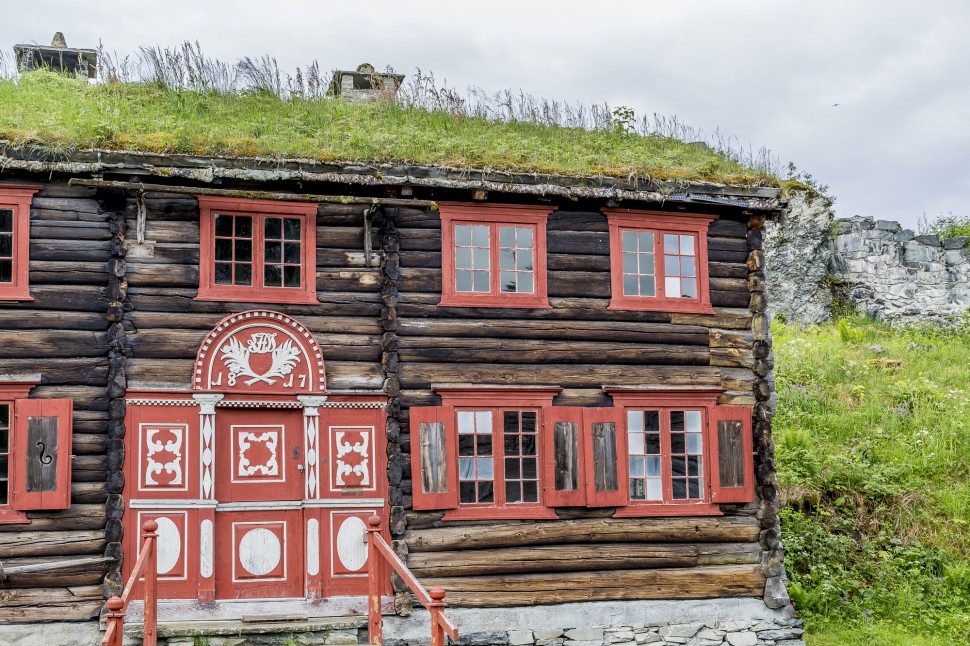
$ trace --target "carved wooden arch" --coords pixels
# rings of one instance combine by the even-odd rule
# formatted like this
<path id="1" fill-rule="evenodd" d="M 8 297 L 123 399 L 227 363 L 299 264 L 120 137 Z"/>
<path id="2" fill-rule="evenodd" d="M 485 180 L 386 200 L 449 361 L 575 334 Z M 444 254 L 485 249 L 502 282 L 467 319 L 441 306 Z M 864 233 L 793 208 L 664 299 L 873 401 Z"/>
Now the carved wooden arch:
<path id="1" fill-rule="evenodd" d="M 193 389 L 198 390 L 240 394 L 301 394 L 326 392 L 325 367 L 322 352 L 312 333 L 291 316 L 268 310 L 251 310 L 230 315 L 220 321 L 202 342 L 194 366 Z"/>

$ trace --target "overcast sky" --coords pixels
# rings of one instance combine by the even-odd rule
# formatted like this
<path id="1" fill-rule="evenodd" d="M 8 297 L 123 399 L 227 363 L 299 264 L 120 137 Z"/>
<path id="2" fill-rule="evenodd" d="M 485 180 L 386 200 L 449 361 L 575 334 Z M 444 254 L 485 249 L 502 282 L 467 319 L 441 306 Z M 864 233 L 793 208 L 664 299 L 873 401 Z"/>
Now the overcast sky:
<path id="1" fill-rule="evenodd" d="M 631 106 L 638 113 L 675 115 L 693 127 L 721 131 L 755 147 L 767 146 L 786 164 L 789 160 L 830 186 L 840 218 L 858 214 L 899 221 L 914 228 L 920 215 L 970 214 L 970 2 L 964 0 L 659 0 L 634 2 L 554 0 L 344 2 L 278 0 L 128 2 L 2 1 L 0 47 L 7 50 L 21 41 L 48 44 L 55 30 L 63 31 L 71 47 L 106 46 L 110 51 L 132 52 L 142 45 L 176 45 L 185 40 L 200 41 L 206 54 L 232 61 L 240 57 L 272 54 L 288 70 L 317 59 L 324 69 L 348 69 L 364 61 L 408 73 L 419 67 L 460 88 L 475 84 L 488 90 L 519 89 L 548 98 Z"/>

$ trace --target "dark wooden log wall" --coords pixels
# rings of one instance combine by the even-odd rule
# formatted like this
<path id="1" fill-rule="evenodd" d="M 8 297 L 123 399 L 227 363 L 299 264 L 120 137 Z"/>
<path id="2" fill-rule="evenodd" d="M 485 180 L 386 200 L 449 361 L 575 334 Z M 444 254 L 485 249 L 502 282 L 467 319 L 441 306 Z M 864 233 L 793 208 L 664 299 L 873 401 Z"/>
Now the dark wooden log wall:
<path id="1" fill-rule="evenodd" d="M 92 189 L 69 188 L 64 180 L 46 183 L 32 202 L 29 283 L 33 301 L 0 302 L 0 373 L 7 375 L 41 375 L 41 382 L 30 394 L 36 398 L 70 398 L 74 400 L 73 431 L 72 508 L 62 511 L 28 512 L 31 524 L 0 525 L 0 561 L 10 573 L 0 584 L 0 622 L 80 620 L 96 617 L 101 609 L 103 577 L 114 564 L 107 544 L 120 538 L 120 482 L 112 481 L 107 455 L 110 401 L 117 393 L 108 387 L 113 373 L 108 349 L 113 345 L 107 314 L 109 307 L 109 267 L 113 254 L 110 206 L 96 199 Z M 33 181 L 25 177 L 13 181 Z"/>
<path id="2" fill-rule="evenodd" d="M 364 265 L 364 206 L 320 205 L 317 221 L 317 257 L 316 280 L 320 305 L 295 305 L 198 301 L 199 211 L 196 198 L 165 194 L 146 194 L 147 217 L 144 248 L 129 247 L 127 262 L 128 297 L 131 307 L 124 320 L 131 351 L 128 366 L 129 388 L 189 387 L 193 360 L 204 335 L 228 314 L 249 309 L 270 309 L 292 315 L 314 332 L 323 349 L 329 389 L 382 388 L 384 378 L 380 368 L 381 352 L 381 274 L 379 253 L 374 255 L 371 268 Z M 136 205 L 132 197 L 127 204 L 128 231 L 135 231 Z M 379 235 L 372 234 L 374 249 L 380 249 Z"/>
<path id="3" fill-rule="evenodd" d="M 749 282 L 749 229 L 746 216 L 726 214 L 712 223 L 708 239 L 713 316 L 608 310 L 610 291 L 609 231 L 602 213 L 560 210 L 550 215 L 547 231 L 550 310 L 437 307 L 441 291 L 440 220 L 437 213 L 398 209 L 389 211 L 400 240 L 400 269 L 387 277 L 398 285 L 395 338 L 400 396 L 400 446 L 406 466 L 401 484 L 405 508 L 410 509 L 409 407 L 438 404 L 430 388 L 433 383 L 560 385 L 566 389 L 554 400 L 557 405 L 598 406 L 611 403 L 600 387 L 607 384 L 713 385 L 727 389 L 718 402 L 754 406 L 756 378 Z M 470 606 L 525 605 L 583 600 L 762 596 L 765 584 L 755 507 L 725 507 L 732 515 L 723 518 L 611 520 L 612 510 L 562 509 L 559 516 L 573 520 L 493 523 L 443 523 L 440 512 L 407 512 L 407 526 L 394 525 L 398 550 L 424 582 L 446 588 L 449 602 Z"/>

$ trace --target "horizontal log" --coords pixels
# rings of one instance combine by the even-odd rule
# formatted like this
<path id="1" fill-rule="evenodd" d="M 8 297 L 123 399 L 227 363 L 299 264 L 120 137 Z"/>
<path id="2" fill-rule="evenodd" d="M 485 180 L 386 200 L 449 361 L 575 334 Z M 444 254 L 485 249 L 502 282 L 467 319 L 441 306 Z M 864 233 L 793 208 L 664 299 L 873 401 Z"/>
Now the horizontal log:
<path id="1" fill-rule="evenodd" d="M 83 330 L 0 330 L 0 358 L 9 358 L 46 356 L 75 357 L 94 357 L 104 355 L 106 346 L 106 334 Z"/>
<path id="2" fill-rule="evenodd" d="M 81 433 L 77 432 L 77 422 L 75 422 L 74 432 L 72 436 L 72 452 L 78 455 L 104 454 L 106 450 L 108 438 L 104 433 Z"/>
<path id="3" fill-rule="evenodd" d="M 542 320 L 594 320 L 640 322 L 671 322 L 673 314 L 665 312 L 657 312 L 622 310 L 609 310 L 610 299 L 602 298 L 550 298 L 551 309 L 530 310 L 499 308 L 439 307 L 440 294 L 424 293 L 419 294 L 402 292 L 399 297 L 398 314 L 400 318 L 431 318 L 498 319 L 506 320 L 511 319 L 527 321 Z M 706 321 L 711 324 L 717 316 L 706 315 Z M 729 326 L 715 324 L 715 328 Z"/>
<path id="4" fill-rule="evenodd" d="M 207 301 L 195 300 L 198 289 L 178 289 L 151 287 L 133 288 L 128 289 L 128 295 L 136 312 L 158 311 L 177 313 L 216 313 L 226 317 L 231 313 L 248 309 L 266 309 L 266 303 L 233 302 L 231 305 L 221 301 Z M 317 296 L 320 303 L 309 305 L 286 305 L 285 312 L 290 315 L 299 318 L 303 316 L 319 316 L 323 308 L 327 311 L 339 316 L 377 316 L 382 308 L 378 291 L 372 292 L 318 292 Z"/>
<path id="5" fill-rule="evenodd" d="M 108 397 L 105 389 L 101 387 L 70 385 L 54 385 L 40 384 L 31 391 L 31 398 L 69 398 L 74 400 L 74 410 L 107 410 L 108 404 Z"/>
<path id="6" fill-rule="evenodd" d="M 96 357 L 76 359 L 70 358 L 48 358 L 43 355 L 25 356 L 16 359 L 6 358 L 0 359 L 0 374 L 14 374 L 19 373 L 40 374 L 42 383 L 64 385 L 72 384 L 104 387 L 107 382 L 107 359 L 100 359 Z M 0 349 L 0 356 L 4 351 Z"/>
<path id="7" fill-rule="evenodd" d="M 751 330 L 752 314 L 746 305 L 742 308 L 716 308 L 713 315 L 705 315 L 686 313 L 670 313 L 670 323 L 684 325 L 694 325 L 711 328 Z"/>
<path id="8" fill-rule="evenodd" d="M 71 498 L 73 502 L 82 503 L 92 503 L 94 504 L 103 503 L 107 500 L 108 492 L 108 484 L 105 482 L 72 482 L 71 489 Z"/>
<path id="9" fill-rule="evenodd" d="M 42 587 L 63 585 L 72 586 L 96 584 L 101 582 L 109 565 L 115 560 L 104 556 L 67 559 L 61 557 L 38 559 L 10 559 L 3 562 L 3 588 Z"/>
<path id="10" fill-rule="evenodd" d="M 601 387 L 594 388 L 566 388 L 554 398 L 554 405 L 561 406 L 586 406 L 591 407 L 610 406 L 612 401 L 608 394 L 603 391 Z M 404 407 L 440 405 L 440 398 L 427 389 L 403 389 L 400 394 L 400 404 Z M 402 414 L 406 420 L 406 409 Z M 401 448 L 407 450 L 406 445 Z"/>
<path id="11" fill-rule="evenodd" d="M 99 240 L 104 241 L 112 239 L 109 228 L 104 223 L 98 222 L 67 221 L 61 220 L 39 220 L 31 223 L 31 240 Z"/>
<path id="12" fill-rule="evenodd" d="M 142 330 L 135 334 L 129 334 L 127 338 L 133 352 L 133 356 L 154 359 L 161 358 L 194 359 L 208 330 L 156 329 Z M 376 335 L 340 334 L 330 333 L 324 339 L 320 339 L 325 361 L 379 361 L 381 353 L 380 342 Z"/>
<path id="13" fill-rule="evenodd" d="M 737 348 L 712 348 L 710 351 L 710 365 L 714 366 L 735 367 L 741 367 L 752 368 L 754 359 L 749 349 Z"/>
<path id="14" fill-rule="evenodd" d="M 194 360 L 186 359 L 147 359 L 133 358 L 128 363 L 127 372 L 129 379 L 129 388 L 190 388 Z M 351 389 L 355 388 L 370 389 L 382 388 L 384 378 L 377 362 L 335 362 L 326 363 L 328 389 Z"/>
<path id="15" fill-rule="evenodd" d="M 205 333 L 213 329 L 223 317 L 222 314 L 143 311 L 133 311 L 126 316 L 131 321 L 138 332 L 159 329 L 198 330 Z M 383 331 L 373 316 L 332 316 L 308 315 L 299 317 L 299 322 L 318 336 L 318 340 L 322 342 L 329 338 L 322 335 L 334 333 L 344 333 L 358 335 L 379 335 Z"/>
<path id="16" fill-rule="evenodd" d="M 729 291 L 722 291 L 711 289 L 710 294 L 710 298 L 712 306 L 716 307 L 746 307 L 750 300 L 750 294 L 746 291 L 731 290 Z"/>
<path id="17" fill-rule="evenodd" d="M 468 363 L 464 364 L 444 363 L 403 363 L 398 373 L 403 386 L 409 388 L 426 387 L 433 383 L 456 383 L 526 385 L 560 385 L 567 384 L 578 388 L 617 384 L 653 386 L 662 385 L 718 385 L 720 375 L 717 368 L 705 366 L 670 366 L 624 365 L 620 366 L 592 364 L 582 366 L 549 364 L 541 365 Z"/>
<path id="18" fill-rule="evenodd" d="M 494 338 L 408 337 L 402 336 L 399 340 L 399 356 L 402 361 L 428 362 L 441 361 L 468 363 L 491 361 L 507 363 L 564 364 L 588 364 L 593 362 L 627 364 L 682 365 L 707 365 L 711 354 L 706 346 L 663 344 L 616 343 L 588 341 L 581 342 L 525 339 Z"/>
<path id="19" fill-rule="evenodd" d="M 84 312 L 34 311 L 22 309 L 14 310 L 0 309 L 0 329 L 41 329 L 64 330 L 82 330 L 103 331 L 107 329 L 107 322 L 103 312 Z"/>
<path id="20" fill-rule="evenodd" d="M 719 277 L 710 277 L 709 282 L 711 291 L 733 291 L 744 294 L 747 299 L 749 292 L 747 282 L 747 278 Z"/>
<path id="21" fill-rule="evenodd" d="M 473 577 L 428 577 L 421 580 L 424 585 L 441 587 L 446 589 L 448 604 L 458 607 L 491 607 L 540 605 L 590 601 L 662 599 L 691 599 L 763 596 L 765 579 L 760 566 L 736 565 L 687 568 L 571 573 L 522 574 Z"/>
<path id="22" fill-rule="evenodd" d="M 18 303 L 5 303 L 4 307 L 10 311 L 19 310 L 44 310 L 98 312 L 103 314 L 108 305 L 108 301 L 103 294 L 101 288 L 87 285 L 32 285 L 29 291 L 34 301 Z"/>
<path id="23" fill-rule="evenodd" d="M 747 223 L 724 217 L 721 217 L 710 223 L 708 231 L 710 237 L 732 237 L 744 239 L 747 234 Z"/>
<path id="24" fill-rule="evenodd" d="M 75 240 L 59 240 L 31 239 L 29 253 L 31 260 L 79 262 L 105 262 L 111 258 L 111 241 Z"/>
<path id="25" fill-rule="evenodd" d="M 500 339 L 527 339 L 590 340 L 607 340 L 620 343 L 665 343 L 687 345 L 708 345 L 712 333 L 700 326 L 682 326 L 660 323 L 637 323 L 593 320 L 589 321 L 555 321 L 510 319 L 506 320 L 488 320 L 433 318 L 414 319 L 408 318 L 399 321 L 398 335 L 403 338 L 409 336 L 421 336 L 474 338 L 481 337 Z"/>
<path id="26" fill-rule="evenodd" d="M 610 241 L 608 232 L 602 232 L 586 231 L 582 232 L 564 231 L 549 231 L 547 235 L 547 248 L 549 253 L 558 254 L 609 255 L 610 251 Z"/>
<path id="27" fill-rule="evenodd" d="M 759 529 L 756 519 L 744 517 L 705 517 L 679 518 L 620 519 L 590 519 L 543 522 L 504 523 L 440 528 L 407 532 L 404 538 L 411 552 L 465 550 L 488 548 L 589 543 L 681 542 L 688 538 L 693 542 L 752 542 L 757 540 Z"/>
<path id="28" fill-rule="evenodd" d="M 77 621 L 91 619 L 97 617 L 104 601 L 101 585 L 85 585 L 66 587 L 7 589 L 0 590 L 0 622 L 8 622 Z"/>
<path id="29" fill-rule="evenodd" d="M 106 518 L 105 504 L 72 504 L 69 509 L 60 511 L 32 511 L 27 513 L 31 521 L 28 533 L 33 535 L 50 530 L 69 530 L 73 532 L 79 530 L 101 529 L 105 526 Z M 0 529 L 0 534 L 24 532 L 25 525 L 17 525 L 1 524 Z M 103 531 L 98 533 L 103 539 Z"/>
<path id="30" fill-rule="evenodd" d="M 751 349 L 753 346 L 753 336 L 751 332 L 747 331 L 726 330 L 718 329 L 710 329 L 710 348 L 730 348 Z"/>
<path id="31" fill-rule="evenodd" d="M 105 535 L 103 530 L 39 531 L 31 529 L 31 531 L 9 532 L 0 532 L 0 560 L 17 557 L 60 556 L 75 556 L 101 554 L 105 546 Z"/>
<path id="32" fill-rule="evenodd" d="M 69 197 L 46 197 L 34 196 L 31 202 L 32 211 L 36 209 L 45 209 L 66 212 L 79 212 L 86 213 L 103 214 L 104 212 L 97 200 L 89 198 Z"/>
<path id="33" fill-rule="evenodd" d="M 413 553 L 408 556 L 407 565 L 418 577 L 449 576 L 470 576 L 509 573 L 565 572 L 644 569 L 671 567 L 692 567 L 715 564 L 754 564 L 760 561 L 761 547 L 756 543 L 705 544 L 701 543 L 614 543 L 549 545 L 512 548 Z"/>
<path id="34" fill-rule="evenodd" d="M 726 391 L 718 396 L 717 401 L 717 405 L 744 406 L 752 406 L 756 405 L 757 401 L 753 393 L 749 391 L 742 392 L 730 391 Z"/>

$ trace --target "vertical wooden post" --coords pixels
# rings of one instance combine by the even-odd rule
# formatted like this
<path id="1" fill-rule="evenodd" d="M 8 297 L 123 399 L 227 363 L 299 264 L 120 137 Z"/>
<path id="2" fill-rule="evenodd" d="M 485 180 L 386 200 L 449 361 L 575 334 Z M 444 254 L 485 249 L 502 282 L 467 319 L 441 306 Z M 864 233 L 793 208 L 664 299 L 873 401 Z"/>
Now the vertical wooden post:
<path id="1" fill-rule="evenodd" d="M 382 557 L 378 550 L 377 540 L 381 527 L 381 517 L 375 514 L 368 518 L 367 522 L 368 540 L 368 631 L 370 644 L 382 644 L 381 591 Z"/>
<path id="2" fill-rule="evenodd" d="M 123 627 L 125 614 L 124 607 L 124 601 L 118 596 L 113 596 L 107 600 L 106 605 L 108 611 L 106 617 L 106 639 L 102 646 L 122 646 L 123 640 Z M 107 632 L 111 632 L 110 641 L 107 640 Z"/>
<path id="3" fill-rule="evenodd" d="M 431 635 L 431 646 L 445 646 L 445 635 L 444 628 L 440 622 L 440 618 L 447 604 L 443 600 L 446 593 L 441 587 L 433 587 L 428 593 L 432 600 L 430 605 Z"/>
<path id="4" fill-rule="evenodd" d="M 143 544 L 147 549 L 144 577 L 144 619 L 143 646 L 156 646 L 157 634 L 157 535 L 158 523 L 154 520 L 147 520 L 143 525 Z"/>

